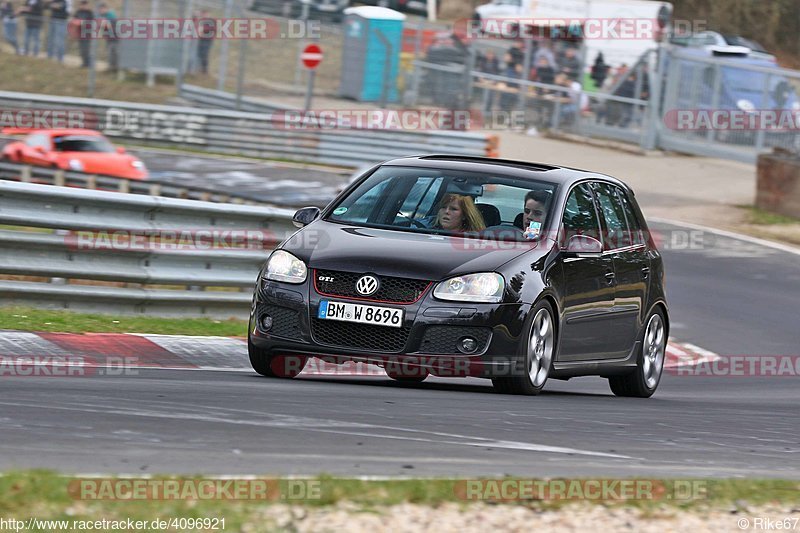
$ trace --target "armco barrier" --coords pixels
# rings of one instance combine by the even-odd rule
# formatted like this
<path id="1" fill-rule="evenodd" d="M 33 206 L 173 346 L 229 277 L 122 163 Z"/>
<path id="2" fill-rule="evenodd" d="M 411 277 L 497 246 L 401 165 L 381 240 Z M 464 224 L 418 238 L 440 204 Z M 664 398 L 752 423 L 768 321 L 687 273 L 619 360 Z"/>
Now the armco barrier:
<path id="1" fill-rule="evenodd" d="M 81 98 L 69 98 L 0 91 L 0 109 L 82 110 L 88 125 L 98 129 L 110 137 L 147 145 L 187 148 L 217 153 L 312 162 L 349 167 L 360 167 L 411 154 L 443 153 L 478 156 L 496 155 L 497 137 L 484 134 L 452 131 L 406 131 L 369 129 L 291 130 L 282 127 L 278 116 L 271 114 L 166 106 Z"/>
<path id="2" fill-rule="evenodd" d="M 0 230 L 0 272 L 6 279 L 0 280 L 0 296 L 4 304 L 31 305 L 108 312 L 181 316 L 246 317 L 258 270 L 272 247 L 293 233 L 292 211 L 277 208 L 225 204 L 4 181 L 0 181 L 0 224 L 40 229 L 36 231 Z M 194 235 L 215 233 L 223 236 L 222 246 L 110 247 L 109 241 L 95 238 L 97 231 L 102 235 L 125 234 Z M 231 247 L 223 235 L 234 231 L 247 234 L 248 247 Z M 96 283 L 92 285 L 76 284 L 74 280 L 85 280 Z M 25 281 L 18 281 L 10 276 L 26 276 Z M 32 277 L 49 281 L 28 281 Z"/>
<path id="3" fill-rule="evenodd" d="M 193 186 L 177 185 L 155 179 L 141 180 L 98 175 L 12 163 L 0 163 L 0 180 L 72 187 L 93 190 L 99 190 L 173 198 L 189 199 L 222 203 L 261 204 L 249 198 L 248 193 L 235 190 L 220 191 L 215 189 Z"/>

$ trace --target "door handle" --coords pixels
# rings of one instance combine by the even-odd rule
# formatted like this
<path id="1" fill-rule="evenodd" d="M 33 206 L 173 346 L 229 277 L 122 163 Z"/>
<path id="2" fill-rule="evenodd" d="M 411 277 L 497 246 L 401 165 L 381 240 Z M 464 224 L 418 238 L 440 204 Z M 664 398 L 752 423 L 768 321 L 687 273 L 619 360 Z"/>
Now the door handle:
<path id="1" fill-rule="evenodd" d="M 608 284 L 612 284 L 613 283 L 615 278 L 615 273 L 612 271 L 610 271 L 605 274 Z"/>
<path id="2" fill-rule="evenodd" d="M 650 267 L 646 266 L 643 266 L 641 270 L 643 279 L 647 279 L 649 275 L 650 271 Z"/>

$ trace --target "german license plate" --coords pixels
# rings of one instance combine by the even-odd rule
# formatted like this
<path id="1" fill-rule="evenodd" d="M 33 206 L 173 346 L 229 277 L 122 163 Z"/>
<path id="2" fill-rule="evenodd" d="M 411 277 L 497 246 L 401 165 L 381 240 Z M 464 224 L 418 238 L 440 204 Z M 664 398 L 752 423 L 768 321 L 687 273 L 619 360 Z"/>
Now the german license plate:
<path id="1" fill-rule="evenodd" d="M 404 310 L 400 309 L 350 303 L 338 302 L 334 302 L 323 300 L 320 304 L 318 315 L 318 319 L 324 319 L 393 327 L 402 327 L 404 314 Z"/>

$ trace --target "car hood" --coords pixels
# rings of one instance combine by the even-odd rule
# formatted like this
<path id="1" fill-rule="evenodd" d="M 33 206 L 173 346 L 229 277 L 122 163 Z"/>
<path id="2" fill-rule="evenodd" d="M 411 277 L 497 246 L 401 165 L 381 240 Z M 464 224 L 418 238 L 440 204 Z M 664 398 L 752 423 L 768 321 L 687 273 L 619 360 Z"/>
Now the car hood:
<path id="1" fill-rule="evenodd" d="M 359 272 L 371 272 L 383 275 L 437 281 L 457 275 L 498 270 L 505 263 L 525 253 L 537 256 L 548 252 L 549 243 L 527 243 L 492 241 L 369 228 L 331 223 L 319 220 L 298 232 L 285 242 L 283 248 L 306 262 L 309 268 Z"/>

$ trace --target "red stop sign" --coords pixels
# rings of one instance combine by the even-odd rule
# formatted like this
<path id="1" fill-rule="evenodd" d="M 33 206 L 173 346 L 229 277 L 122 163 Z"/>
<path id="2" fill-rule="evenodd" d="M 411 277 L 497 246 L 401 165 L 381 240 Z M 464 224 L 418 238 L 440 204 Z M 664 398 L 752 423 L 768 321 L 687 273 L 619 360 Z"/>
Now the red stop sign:
<path id="1" fill-rule="evenodd" d="M 309 69 L 315 69 L 322 62 L 323 55 L 321 47 L 316 44 L 308 44 L 303 50 L 301 54 L 301 59 L 304 66 Z"/>

